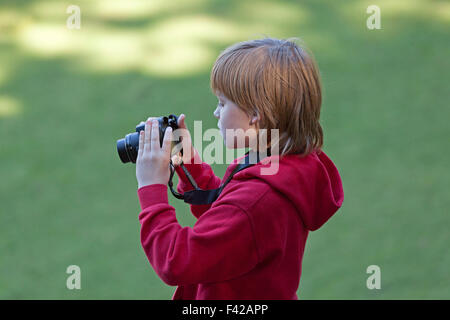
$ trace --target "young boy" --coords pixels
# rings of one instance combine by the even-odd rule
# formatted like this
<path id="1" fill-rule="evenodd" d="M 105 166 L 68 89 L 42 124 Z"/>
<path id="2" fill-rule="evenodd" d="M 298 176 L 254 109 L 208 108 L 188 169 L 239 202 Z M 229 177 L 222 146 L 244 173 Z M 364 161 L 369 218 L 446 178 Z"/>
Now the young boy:
<path id="1" fill-rule="evenodd" d="M 269 141 L 270 148 L 278 148 L 279 152 L 235 174 L 212 205 L 191 205 L 191 211 L 198 219 L 193 227 L 181 227 L 177 221 L 174 208 L 168 204 L 167 187 L 169 172 L 171 129 L 167 129 L 162 148 L 159 143 L 158 124 L 148 120 L 145 131 L 141 132 L 136 171 L 138 183 L 138 195 L 142 210 L 139 215 L 142 246 L 153 268 L 166 284 L 178 287 L 172 299 L 297 299 L 303 254 L 308 233 L 321 227 L 340 207 L 343 201 L 343 190 L 339 173 L 331 160 L 321 151 L 323 136 L 319 121 L 321 102 L 321 88 L 318 69 L 311 55 L 293 41 L 267 38 L 238 43 L 224 50 L 216 61 L 211 74 L 211 88 L 220 100 L 214 113 L 226 145 L 229 149 L 236 147 L 236 139 L 227 139 L 226 130 L 279 129 L 279 141 Z M 207 163 L 202 163 L 198 153 L 191 145 L 192 157 L 183 158 L 186 167 L 202 190 L 218 188 L 221 182 Z M 193 189 L 183 171 L 176 167 L 179 178 L 178 192 L 182 193 Z M 274 175 L 262 175 L 260 169 L 276 158 L 279 167 Z M 236 166 L 239 158 L 227 167 L 224 179 L 228 177 Z M 186 129 L 184 118 L 181 114 L 178 127 Z M 190 136 L 186 136 L 184 141 L 190 145 Z"/>

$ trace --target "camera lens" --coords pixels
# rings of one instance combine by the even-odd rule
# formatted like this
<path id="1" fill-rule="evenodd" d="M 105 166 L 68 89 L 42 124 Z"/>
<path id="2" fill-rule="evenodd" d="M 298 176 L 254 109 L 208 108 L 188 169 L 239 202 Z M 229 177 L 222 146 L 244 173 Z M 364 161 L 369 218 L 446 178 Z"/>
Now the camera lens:
<path id="1" fill-rule="evenodd" d="M 133 133 L 129 134 L 123 139 L 117 140 L 117 150 L 120 158 L 123 163 L 131 162 L 134 163 L 136 162 L 139 144 L 139 135 L 138 131 Z"/>
<path id="2" fill-rule="evenodd" d="M 121 140 L 117 140 L 117 150 L 120 158 L 123 163 L 131 162 L 130 161 L 129 157 L 126 151 L 126 144 L 125 139 L 119 139 Z"/>

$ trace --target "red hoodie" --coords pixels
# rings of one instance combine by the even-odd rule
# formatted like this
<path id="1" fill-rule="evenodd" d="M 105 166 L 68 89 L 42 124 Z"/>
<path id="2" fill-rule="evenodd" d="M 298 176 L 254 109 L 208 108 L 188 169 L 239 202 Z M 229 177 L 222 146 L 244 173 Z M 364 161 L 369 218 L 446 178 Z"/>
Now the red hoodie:
<path id="1" fill-rule="evenodd" d="M 308 233 L 319 228 L 336 212 L 343 202 L 343 190 L 340 176 L 334 164 L 323 151 L 319 154 L 312 153 L 305 157 L 293 155 L 267 157 L 260 162 L 235 174 L 212 205 L 191 205 L 191 211 L 198 219 L 193 227 L 181 227 L 176 218 L 175 209 L 168 203 L 167 186 L 160 184 L 145 186 L 137 190 L 142 210 L 139 216 L 141 227 L 141 243 L 151 265 L 166 284 L 178 287 L 171 299 L 298 299 L 296 292 L 299 286 L 303 253 Z M 221 182 L 207 163 L 185 165 L 201 189 L 217 189 Z M 183 171 L 178 166 L 177 171 L 179 176 L 178 193 L 193 190 Z M 279 160 L 278 173 L 271 175 L 261 175 L 261 167 L 271 167 L 268 162 L 275 157 Z M 227 168 L 224 179 L 232 172 L 241 157 L 233 161 Z"/>

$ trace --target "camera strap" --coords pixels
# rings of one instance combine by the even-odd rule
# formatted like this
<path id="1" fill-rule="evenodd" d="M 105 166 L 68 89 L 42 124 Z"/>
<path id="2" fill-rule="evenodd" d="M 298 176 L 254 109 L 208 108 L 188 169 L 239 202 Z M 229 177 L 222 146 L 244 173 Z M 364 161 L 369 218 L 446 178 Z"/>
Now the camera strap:
<path id="1" fill-rule="evenodd" d="M 201 205 L 212 204 L 219 196 L 225 187 L 231 180 L 235 174 L 245 169 L 254 165 L 259 162 L 266 157 L 270 156 L 271 154 L 270 148 L 268 148 L 266 153 L 264 154 L 253 152 L 248 151 L 243 159 L 242 158 L 243 162 L 239 163 L 233 170 L 232 172 L 227 178 L 219 187 L 215 189 L 207 190 L 200 189 L 191 175 L 186 168 L 182 162 L 180 165 L 194 189 L 186 192 L 182 195 L 174 191 L 172 181 L 174 170 L 171 169 L 171 175 L 169 181 L 169 186 L 174 196 L 179 199 L 183 199 L 187 203 L 194 205 Z"/>

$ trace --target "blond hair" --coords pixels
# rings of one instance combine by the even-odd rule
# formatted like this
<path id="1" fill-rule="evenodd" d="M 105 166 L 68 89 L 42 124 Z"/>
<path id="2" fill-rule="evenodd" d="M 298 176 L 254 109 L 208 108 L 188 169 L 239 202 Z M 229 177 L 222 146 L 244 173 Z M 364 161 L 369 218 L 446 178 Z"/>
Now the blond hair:
<path id="1" fill-rule="evenodd" d="M 323 132 L 319 122 L 322 97 L 319 71 L 311 53 L 306 53 L 306 48 L 295 43 L 292 39 L 277 39 L 267 38 L 247 41 L 234 44 L 221 52 L 212 69 L 210 80 L 211 90 L 216 94 L 220 92 L 242 109 L 250 117 L 260 114 L 259 128 L 265 128 L 269 134 L 271 129 L 279 129 L 278 147 L 280 156 L 293 153 L 304 156 L 316 150 L 320 152 L 323 142 Z"/>

